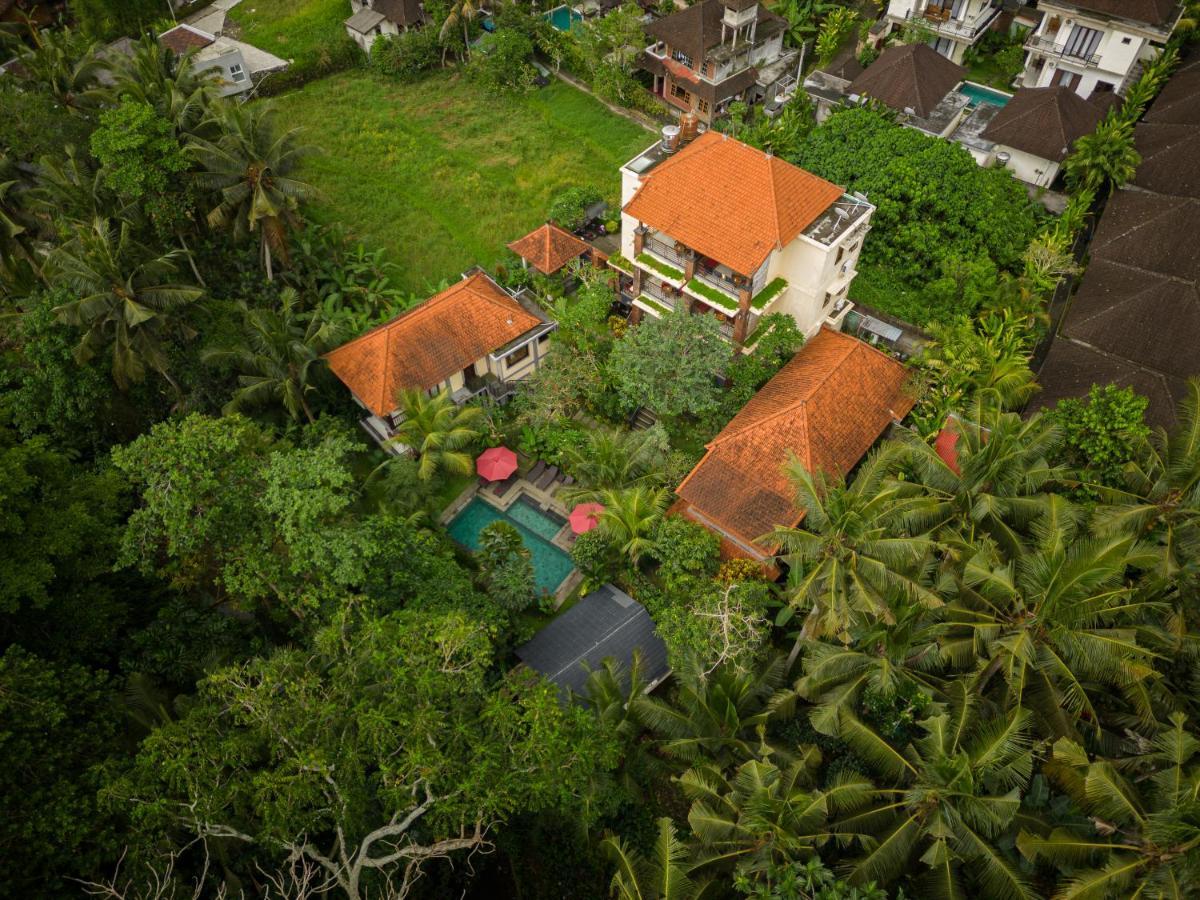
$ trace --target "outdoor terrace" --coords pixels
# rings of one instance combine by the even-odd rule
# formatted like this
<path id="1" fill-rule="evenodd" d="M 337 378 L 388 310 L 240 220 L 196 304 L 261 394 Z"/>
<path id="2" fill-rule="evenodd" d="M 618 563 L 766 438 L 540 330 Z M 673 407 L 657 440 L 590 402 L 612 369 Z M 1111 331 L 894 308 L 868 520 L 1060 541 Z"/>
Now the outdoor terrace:
<path id="1" fill-rule="evenodd" d="M 974 42 L 995 20 L 1002 10 L 998 7 L 988 7 L 975 17 L 968 21 L 957 19 L 949 16 L 949 11 L 943 8 L 926 6 L 918 10 L 910 10 L 902 19 L 898 16 L 892 17 L 899 21 L 914 21 L 938 35 L 962 42 Z"/>
<path id="2" fill-rule="evenodd" d="M 870 211 L 872 207 L 865 197 L 849 194 L 844 194 L 802 232 L 805 236 L 827 247 L 857 225 Z"/>
<path id="3" fill-rule="evenodd" d="M 1076 65 L 1086 68 L 1098 68 L 1101 60 L 1101 54 L 1082 55 L 1068 49 L 1066 45 L 1057 43 L 1056 37 L 1041 35 L 1028 38 L 1024 45 L 1025 49 L 1044 57 L 1051 57 L 1064 60 Z"/>

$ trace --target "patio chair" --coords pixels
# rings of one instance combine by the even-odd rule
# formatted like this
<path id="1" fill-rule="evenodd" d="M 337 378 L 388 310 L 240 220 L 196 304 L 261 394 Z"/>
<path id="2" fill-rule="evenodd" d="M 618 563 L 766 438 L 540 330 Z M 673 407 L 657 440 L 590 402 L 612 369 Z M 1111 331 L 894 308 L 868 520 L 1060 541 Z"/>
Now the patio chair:
<path id="1" fill-rule="evenodd" d="M 539 489 L 544 490 L 548 488 L 560 471 L 556 466 L 551 466 L 544 472 L 539 480 L 534 485 Z"/>
<path id="2" fill-rule="evenodd" d="M 527 480 L 532 483 L 536 483 L 537 479 L 543 474 L 546 469 L 546 465 L 542 460 L 537 460 L 526 476 Z"/>
<path id="3" fill-rule="evenodd" d="M 516 481 L 516 476 L 514 475 L 502 481 L 495 482 L 491 490 L 494 496 L 499 497 L 503 496 Z"/>

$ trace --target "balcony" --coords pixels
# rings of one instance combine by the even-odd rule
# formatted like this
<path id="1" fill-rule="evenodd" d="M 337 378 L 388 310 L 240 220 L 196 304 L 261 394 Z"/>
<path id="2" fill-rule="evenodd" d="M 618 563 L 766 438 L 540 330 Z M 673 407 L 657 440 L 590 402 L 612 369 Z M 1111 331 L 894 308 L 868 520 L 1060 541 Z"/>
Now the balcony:
<path id="1" fill-rule="evenodd" d="M 653 254 L 669 264 L 681 270 L 686 269 L 686 261 L 685 256 L 675 250 L 674 242 L 670 241 L 662 236 L 648 236 L 644 239 L 643 250 Z"/>
<path id="2" fill-rule="evenodd" d="M 1032 36 L 1024 43 L 1024 49 L 1043 57 L 1060 59 L 1074 65 L 1086 68 L 1099 68 L 1101 57 L 1099 53 L 1093 54 L 1089 56 L 1080 54 L 1074 51 L 1069 52 L 1065 46 L 1057 44 L 1054 38 L 1043 36 Z"/>
<path id="3" fill-rule="evenodd" d="M 903 17 L 903 21 L 917 23 L 937 35 L 961 42 L 974 43 L 979 37 L 995 20 L 1001 12 L 1000 7 L 987 7 L 980 14 L 969 22 L 949 17 L 949 10 L 936 6 L 930 6 L 919 10 L 911 10 Z"/>

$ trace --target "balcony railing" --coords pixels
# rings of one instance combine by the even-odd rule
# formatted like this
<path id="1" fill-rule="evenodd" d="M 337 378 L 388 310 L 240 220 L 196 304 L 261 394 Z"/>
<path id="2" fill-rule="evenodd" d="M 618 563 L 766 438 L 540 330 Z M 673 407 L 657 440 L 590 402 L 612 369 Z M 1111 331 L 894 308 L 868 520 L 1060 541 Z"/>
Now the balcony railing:
<path id="1" fill-rule="evenodd" d="M 642 293 L 650 297 L 668 309 L 672 311 L 676 310 L 676 305 L 679 295 L 674 293 L 669 293 L 663 289 L 661 283 L 644 278 L 642 288 Z"/>
<path id="2" fill-rule="evenodd" d="M 910 11 L 904 16 L 905 20 L 919 23 L 936 34 L 958 40 L 973 42 L 995 21 L 1001 11 L 999 7 L 989 7 L 973 20 L 969 22 L 942 16 L 937 13 L 944 8 L 933 6 Z"/>
<path id="3" fill-rule="evenodd" d="M 1088 55 L 1082 54 L 1076 51 L 1068 51 L 1066 46 L 1057 44 L 1053 38 L 1042 36 L 1035 36 L 1028 39 L 1024 45 L 1025 49 L 1043 56 L 1063 59 L 1073 64 L 1089 68 L 1099 67 L 1101 57 L 1099 53 Z"/>
<path id="4" fill-rule="evenodd" d="M 675 251 L 673 242 L 669 243 L 659 238 L 648 236 L 644 242 L 643 249 L 648 250 L 664 260 L 681 269 L 686 268 L 686 262 L 683 256 Z"/>

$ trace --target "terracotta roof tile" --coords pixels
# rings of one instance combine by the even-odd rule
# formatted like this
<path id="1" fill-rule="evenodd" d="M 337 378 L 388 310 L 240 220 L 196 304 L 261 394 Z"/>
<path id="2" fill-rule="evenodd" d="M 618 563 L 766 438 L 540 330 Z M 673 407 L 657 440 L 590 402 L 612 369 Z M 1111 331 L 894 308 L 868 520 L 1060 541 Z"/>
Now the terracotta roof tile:
<path id="1" fill-rule="evenodd" d="M 843 195 L 843 189 L 800 168 L 714 131 L 707 131 L 649 172 L 623 211 L 744 275 L 752 275 L 773 250 L 786 245 Z"/>
<path id="2" fill-rule="evenodd" d="M 854 467 L 892 421 L 902 419 L 912 407 L 906 367 L 876 349 L 848 335 L 824 328 L 766 384 L 707 447 L 706 455 L 675 492 L 689 504 L 692 517 L 706 522 L 745 547 L 777 526 L 798 524 L 805 513 L 795 505 L 794 490 L 784 470 L 791 453 L 810 471 L 843 477 Z"/>
<path id="3" fill-rule="evenodd" d="M 461 281 L 387 323 L 326 354 L 330 369 L 372 413 L 383 416 L 396 409 L 396 396 L 402 388 L 432 388 L 486 355 L 541 324 L 541 320 L 526 310 L 484 274 L 476 274 Z"/>
<path id="4" fill-rule="evenodd" d="M 1099 106 L 1080 97 L 1073 89 L 1063 86 L 1042 88 L 1023 88 L 1017 91 L 1009 102 L 991 121 L 980 136 L 987 140 L 1023 151 L 1047 160 L 1062 162 L 1077 139 L 1093 132 L 1104 114 Z"/>
<path id="5" fill-rule="evenodd" d="M 507 245 L 516 254 L 529 262 L 539 271 L 549 276 L 558 271 L 569 262 L 590 250 L 590 246 L 581 239 L 552 223 L 547 223 L 529 234 Z"/>
<path id="6" fill-rule="evenodd" d="M 851 82 L 848 93 L 871 97 L 900 112 L 910 109 L 920 118 L 928 118 L 935 108 L 967 75 L 966 69 L 950 61 L 925 44 L 912 44 L 889 47 L 860 75 Z"/>
<path id="7" fill-rule="evenodd" d="M 185 24 L 181 24 L 160 35 L 158 39 L 160 44 L 175 53 L 181 55 L 189 50 L 207 47 L 215 41 L 215 36 L 199 30 Z"/>

